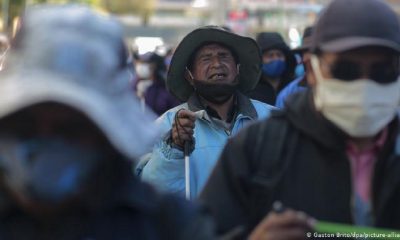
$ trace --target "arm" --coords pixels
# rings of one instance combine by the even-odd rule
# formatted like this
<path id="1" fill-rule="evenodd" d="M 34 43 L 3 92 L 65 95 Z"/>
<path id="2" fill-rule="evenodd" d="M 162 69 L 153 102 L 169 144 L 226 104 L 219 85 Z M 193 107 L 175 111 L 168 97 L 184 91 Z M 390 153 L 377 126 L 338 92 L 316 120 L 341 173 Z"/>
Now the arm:
<path id="1" fill-rule="evenodd" d="M 173 111 L 168 112 L 159 118 L 158 122 L 165 129 L 170 129 L 160 141 L 154 147 L 149 161 L 143 170 L 142 179 L 152 184 L 162 191 L 165 191 L 184 194 L 185 187 L 184 174 L 184 155 L 182 149 L 184 142 L 192 138 L 195 118 L 190 111 L 180 111 L 178 115 L 181 122 L 181 124 L 174 124 L 175 112 Z M 187 130 L 177 129 L 178 125 Z M 177 133 L 179 130 L 180 134 Z M 177 137 L 179 134 L 180 138 Z"/>

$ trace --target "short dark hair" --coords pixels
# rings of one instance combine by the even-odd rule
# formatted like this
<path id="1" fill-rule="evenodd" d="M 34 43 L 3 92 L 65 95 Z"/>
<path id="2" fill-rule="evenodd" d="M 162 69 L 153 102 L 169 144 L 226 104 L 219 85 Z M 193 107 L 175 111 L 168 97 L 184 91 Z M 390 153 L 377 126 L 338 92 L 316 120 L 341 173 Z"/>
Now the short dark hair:
<path id="1" fill-rule="evenodd" d="M 195 58 L 198 51 L 203 47 L 207 45 L 213 44 L 217 44 L 222 46 L 226 48 L 230 51 L 234 58 L 235 63 L 238 64 L 239 62 L 239 58 L 235 51 L 234 52 L 233 48 L 222 43 L 218 42 L 205 42 L 196 48 L 191 54 L 187 62 L 187 68 L 190 70 L 192 70 Z"/>

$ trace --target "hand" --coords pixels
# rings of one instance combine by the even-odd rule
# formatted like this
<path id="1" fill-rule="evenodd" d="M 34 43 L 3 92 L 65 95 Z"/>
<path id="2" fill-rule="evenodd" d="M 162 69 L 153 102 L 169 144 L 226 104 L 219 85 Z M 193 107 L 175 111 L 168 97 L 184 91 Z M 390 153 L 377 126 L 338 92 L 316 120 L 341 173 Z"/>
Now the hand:
<path id="1" fill-rule="evenodd" d="M 307 233 L 312 232 L 314 220 L 302 212 L 291 210 L 287 210 L 282 213 L 271 212 L 257 225 L 250 235 L 249 240 L 278 240 L 307 239 Z"/>
<path id="2" fill-rule="evenodd" d="M 196 118 L 196 116 L 194 112 L 184 109 L 177 111 L 177 117 L 176 115 L 175 120 L 172 125 L 172 139 L 174 143 L 175 144 L 183 148 L 184 146 L 185 141 L 191 141 L 193 140 L 193 136 Z"/>

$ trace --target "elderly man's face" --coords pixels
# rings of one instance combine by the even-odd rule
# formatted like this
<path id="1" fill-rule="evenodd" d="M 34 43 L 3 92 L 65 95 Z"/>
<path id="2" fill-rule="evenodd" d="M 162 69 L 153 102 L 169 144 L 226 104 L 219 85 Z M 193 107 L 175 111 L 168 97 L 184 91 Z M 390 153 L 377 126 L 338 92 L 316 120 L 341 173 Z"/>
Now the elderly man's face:
<path id="1" fill-rule="evenodd" d="M 194 60 L 193 65 L 192 73 L 194 79 L 210 83 L 229 84 L 234 82 L 236 77 L 238 73 L 238 69 L 233 55 L 230 50 L 223 46 L 218 44 L 210 44 L 204 46 L 198 50 Z"/>

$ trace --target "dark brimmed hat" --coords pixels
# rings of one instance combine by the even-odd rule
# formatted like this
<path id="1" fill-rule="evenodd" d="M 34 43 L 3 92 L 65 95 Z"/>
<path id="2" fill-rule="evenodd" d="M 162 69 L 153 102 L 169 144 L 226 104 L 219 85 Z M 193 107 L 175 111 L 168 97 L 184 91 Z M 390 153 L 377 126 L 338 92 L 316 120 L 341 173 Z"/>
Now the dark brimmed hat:
<path id="1" fill-rule="evenodd" d="M 367 46 L 377 46 L 386 47 L 394 50 L 400 53 L 400 25 L 399 20 L 396 14 L 384 1 L 378 0 L 334 0 L 322 13 L 317 22 L 313 36 L 311 51 L 314 52 L 320 50 L 328 52 L 340 52 L 356 48 Z"/>
<path id="2" fill-rule="evenodd" d="M 309 26 L 305 28 L 303 33 L 302 42 L 300 46 L 296 48 L 292 49 L 292 52 L 296 54 L 306 52 L 304 51 L 309 51 L 310 49 L 311 44 L 312 40 L 312 36 L 313 28 L 312 26 Z"/>
<path id="3" fill-rule="evenodd" d="M 205 44 L 210 43 L 218 43 L 223 45 L 232 50 L 234 55 L 237 57 L 240 64 L 239 81 L 239 88 L 241 92 L 246 92 L 254 88 L 260 78 L 261 70 L 261 55 L 257 44 L 253 39 L 235 34 L 221 27 L 215 26 L 207 26 L 196 29 L 185 36 L 176 49 L 172 59 L 167 78 L 167 86 L 170 92 L 182 101 L 186 101 L 194 90 L 188 81 L 184 77 L 185 69 L 189 63 L 190 58 L 195 51 Z"/>

